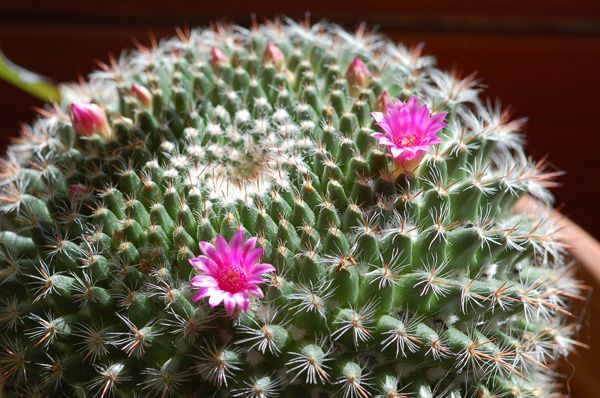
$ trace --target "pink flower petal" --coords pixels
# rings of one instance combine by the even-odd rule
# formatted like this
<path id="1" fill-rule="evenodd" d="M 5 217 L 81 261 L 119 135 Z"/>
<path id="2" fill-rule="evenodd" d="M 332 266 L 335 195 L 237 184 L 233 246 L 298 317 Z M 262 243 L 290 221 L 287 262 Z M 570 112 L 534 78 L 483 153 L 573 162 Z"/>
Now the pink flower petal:
<path id="1" fill-rule="evenodd" d="M 215 248 L 219 254 L 221 254 L 225 252 L 229 252 L 230 248 L 229 244 L 221 234 L 219 234 L 216 239 L 215 242 Z"/>
<path id="2" fill-rule="evenodd" d="M 379 138 L 378 142 L 380 145 L 391 146 L 395 146 L 395 142 L 394 144 L 388 137 L 382 137 L 380 138 Z"/>
<path id="3" fill-rule="evenodd" d="M 382 121 L 377 123 L 377 127 L 378 126 L 384 130 L 388 135 L 391 135 L 394 129 L 394 127 L 389 124 L 389 121 L 385 120 Z"/>
<path id="4" fill-rule="evenodd" d="M 223 303 L 226 311 L 230 316 L 234 313 L 236 306 L 236 302 L 231 293 L 227 292 L 223 295 Z"/>
<path id="5" fill-rule="evenodd" d="M 257 264 L 252 267 L 251 266 L 250 272 L 253 274 L 264 274 L 266 273 L 273 272 L 276 270 L 271 264 L 263 263 L 259 263 L 261 264 Z"/>
<path id="6" fill-rule="evenodd" d="M 249 267 L 257 263 L 257 262 L 261 257 L 263 253 L 263 248 L 255 248 L 248 252 L 245 257 L 244 261 L 245 267 Z"/>
<path id="7" fill-rule="evenodd" d="M 263 276 L 256 274 L 258 275 L 253 275 L 249 277 L 247 281 L 248 285 L 248 287 L 250 286 L 264 283 L 264 279 Z"/>
<path id="8" fill-rule="evenodd" d="M 197 258 L 193 258 L 188 260 L 188 262 L 197 270 L 195 271 L 204 272 L 209 272 L 207 267 L 205 266 L 204 262 Z"/>
<path id="9" fill-rule="evenodd" d="M 234 263 L 238 263 L 243 261 L 244 253 L 243 246 L 244 248 L 244 231 L 240 229 L 233 236 L 229 244 L 231 260 L 230 261 Z"/>
<path id="10" fill-rule="evenodd" d="M 232 249 L 236 248 L 240 248 L 241 249 L 244 243 L 244 231 L 241 229 L 234 233 L 234 234 L 229 244 L 230 248 Z"/>
<path id="11" fill-rule="evenodd" d="M 219 268 L 218 264 L 214 262 L 210 257 L 200 255 L 202 256 L 194 258 L 188 260 L 191 265 L 199 272 L 212 273 L 217 272 Z"/>
<path id="12" fill-rule="evenodd" d="M 210 288 L 201 288 L 203 289 L 199 289 L 197 293 L 194 295 L 193 300 L 194 301 L 198 301 L 204 298 L 208 297 L 212 294 L 214 290 Z"/>
<path id="13" fill-rule="evenodd" d="M 209 298 L 209 305 L 214 308 L 215 307 L 219 305 L 224 299 L 224 294 L 225 293 L 220 290 L 214 290 Z"/>
<path id="14" fill-rule="evenodd" d="M 244 252 L 248 252 L 254 248 L 255 248 L 258 238 L 256 237 L 252 237 L 248 239 L 244 245 Z"/>
<path id="15" fill-rule="evenodd" d="M 372 112 L 371 115 L 375 121 L 377 123 L 378 123 L 384 120 L 384 114 L 381 112 Z"/>
<path id="16" fill-rule="evenodd" d="M 400 155 L 406 151 L 406 148 L 392 147 L 391 146 L 390 151 L 393 157 L 396 157 L 402 156 Z"/>
<path id="17" fill-rule="evenodd" d="M 193 278 L 192 277 L 191 285 L 195 287 L 218 287 L 218 283 L 213 277 L 205 275 L 200 275 Z"/>
<path id="18" fill-rule="evenodd" d="M 199 246 L 202 252 L 208 257 L 214 260 L 219 258 L 218 252 L 216 248 L 211 244 L 209 242 L 203 241 L 199 243 Z"/>
<path id="19" fill-rule="evenodd" d="M 264 296 L 263 292 L 262 291 L 258 286 L 254 285 L 253 285 L 247 289 L 247 293 L 248 293 L 258 298 L 263 298 Z"/>
<path id="20" fill-rule="evenodd" d="M 233 294 L 233 297 L 238 307 L 239 307 L 242 312 L 247 312 L 249 305 L 249 299 L 247 296 L 240 292 Z"/>

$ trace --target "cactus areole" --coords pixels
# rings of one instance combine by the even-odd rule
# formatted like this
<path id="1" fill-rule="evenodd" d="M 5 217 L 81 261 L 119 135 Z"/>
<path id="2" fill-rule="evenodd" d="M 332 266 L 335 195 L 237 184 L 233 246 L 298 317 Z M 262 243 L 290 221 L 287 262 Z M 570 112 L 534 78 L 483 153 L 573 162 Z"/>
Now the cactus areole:
<path id="1" fill-rule="evenodd" d="M 579 286 L 570 276 L 546 209 L 532 215 L 515 214 L 512 207 L 521 196 L 530 195 L 549 205 L 553 174 L 524 154 L 520 120 L 512 120 L 499 106 L 480 99 L 477 81 L 435 69 L 433 58 L 363 31 L 353 34 L 327 23 L 312 25 L 274 22 L 248 29 L 236 26 L 194 30 L 151 47 L 132 51 L 65 91 L 64 104 L 49 106 L 8 150 L 0 165 L 0 386 L 6 397 L 303 397 L 385 398 L 554 397 L 562 391 L 555 379 L 556 363 L 576 345 L 568 318 Z"/>

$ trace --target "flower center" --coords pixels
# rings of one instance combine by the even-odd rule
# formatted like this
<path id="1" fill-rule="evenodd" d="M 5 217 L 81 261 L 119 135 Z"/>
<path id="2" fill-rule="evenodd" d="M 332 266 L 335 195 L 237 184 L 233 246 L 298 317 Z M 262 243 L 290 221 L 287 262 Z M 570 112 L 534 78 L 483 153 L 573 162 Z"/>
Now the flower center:
<path id="1" fill-rule="evenodd" d="M 409 136 L 404 136 L 400 138 L 399 143 L 399 145 L 404 147 L 409 146 L 414 146 L 416 141 L 416 137 L 413 135 L 407 135 Z"/>
<path id="2" fill-rule="evenodd" d="M 219 273 L 217 280 L 220 289 L 232 293 L 236 293 L 245 289 L 247 285 L 247 277 L 245 271 L 236 265 L 232 265 L 225 268 Z"/>

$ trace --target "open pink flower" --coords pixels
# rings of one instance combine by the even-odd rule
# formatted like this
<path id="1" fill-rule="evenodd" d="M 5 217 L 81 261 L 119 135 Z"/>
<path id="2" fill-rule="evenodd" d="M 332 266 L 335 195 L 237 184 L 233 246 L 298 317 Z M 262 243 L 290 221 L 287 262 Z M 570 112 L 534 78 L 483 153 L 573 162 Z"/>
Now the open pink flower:
<path id="1" fill-rule="evenodd" d="M 386 106 L 385 113 L 379 112 L 372 112 L 372 116 L 379 127 L 383 129 L 385 133 L 376 132 L 371 134 L 380 144 L 388 147 L 389 154 L 402 171 L 410 173 L 415 170 L 423 157 L 430 149 L 432 145 L 442 141 L 435 134 L 447 125 L 443 120 L 448 113 L 440 113 L 432 116 L 426 104 L 419 103 L 418 99 L 413 96 L 405 103 L 397 99 Z"/>
<path id="2" fill-rule="evenodd" d="M 257 238 L 255 237 L 245 240 L 244 231 L 240 230 L 234 234 L 229 244 L 222 235 L 217 236 L 214 246 L 206 241 L 199 242 L 199 246 L 203 254 L 188 261 L 199 274 L 192 278 L 191 286 L 197 290 L 193 299 L 197 301 L 208 297 L 209 305 L 214 308 L 223 302 L 225 310 L 232 316 L 237 307 L 244 313 L 248 310 L 250 296 L 262 298 L 264 294 L 257 285 L 263 283 L 263 275 L 276 270 L 271 264 L 259 263 L 264 249 L 256 247 Z"/>

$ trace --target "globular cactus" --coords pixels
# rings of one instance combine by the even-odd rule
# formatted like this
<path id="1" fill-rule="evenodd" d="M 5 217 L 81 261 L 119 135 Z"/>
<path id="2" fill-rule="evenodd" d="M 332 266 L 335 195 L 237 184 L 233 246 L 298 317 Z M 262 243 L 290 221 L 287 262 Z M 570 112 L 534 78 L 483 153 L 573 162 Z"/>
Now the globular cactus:
<path id="1" fill-rule="evenodd" d="M 561 394 L 556 365 L 573 347 L 574 328 L 566 321 L 580 293 L 544 208 L 534 215 L 517 214 L 512 208 L 521 196 L 531 195 L 550 205 L 554 174 L 524 155 L 520 120 L 511 120 L 498 106 L 480 101 L 477 81 L 435 69 L 433 59 L 360 29 L 355 35 L 329 24 L 310 25 L 276 21 L 249 29 L 222 26 L 180 33 L 178 37 L 124 55 L 65 92 L 66 104 L 46 108 L 34 124 L 25 128 L 2 162 L 0 214 L 0 382 L 7 397 L 60 396 L 87 397 L 388 397 L 553 397 Z"/>

